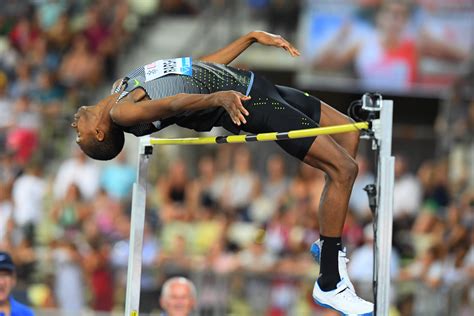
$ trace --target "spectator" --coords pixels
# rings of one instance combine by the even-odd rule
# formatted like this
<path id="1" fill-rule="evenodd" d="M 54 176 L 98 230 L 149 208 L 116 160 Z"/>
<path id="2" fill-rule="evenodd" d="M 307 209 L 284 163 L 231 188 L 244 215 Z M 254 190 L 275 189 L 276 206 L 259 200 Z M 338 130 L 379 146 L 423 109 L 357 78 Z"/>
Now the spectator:
<path id="1" fill-rule="evenodd" d="M 56 80 L 55 76 L 51 71 L 45 70 L 41 70 L 38 75 L 37 78 L 38 83 L 37 88 L 34 93 L 34 100 L 38 103 L 40 112 L 45 116 L 50 119 L 54 122 L 58 119 L 62 109 L 61 102 L 64 98 L 64 92 L 62 88 L 58 84 Z"/>
<path id="2" fill-rule="evenodd" d="M 348 267 L 349 274 L 360 292 L 362 297 L 368 299 L 372 299 L 373 290 L 373 286 L 372 282 L 373 278 L 373 270 L 374 250 L 373 245 L 374 241 L 373 224 L 369 222 L 364 229 L 364 241 L 363 245 L 355 250 L 352 255 Z M 400 266 L 399 257 L 396 250 L 392 249 L 390 268 L 390 280 L 396 280 L 398 277 Z M 392 293 L 396 288 L 392 286 Z M 392 295 L 392 299 L 397 296 Z"/>
<path id="3" fill-rule="evenodd" d="M 31 68 L 27 62 L 22 60 L 16 64 L 15 71 L 16 77 L 12 84 L 11 83 L 9 94 L 10 92 L 11 97 L 15 99 L 23 95 L 31 96 L 32 92 L 36 89 L 36 85 L 34 80 L 32 80 Z"/>
<path id="4" fill-rule="evenodd" d="M 190 316 L 197 305 L 197 293 L 194 284 L 189 280 L 183 277 L 174 277 L 167 280 L 163 285 L 160 300 L 160 304 L 165 313 L 166 316 Z"/>
<path id="5" fill-rule="evenodd" d="M 36 227 L 44 214 L 43 207 L 43 201 L 46 190 L 46 184 L 42 176 L 42 169 L 38 164 L 32 163 L 26 168 L 25 173 L 18 178 L 13 185 L 12 192 L 14 209 L 13 210 L 13 216 L 15 223 L 21 230 L 24 236 L 30 243 L 34 243 Z"/>
<path id="6" fill-rule="evenodd" d="M 407 158 L 402 155 L 397 155 L 395 162 L 395 174 L 394 197 L 394 201 L 393 212 L 395 221 L 407 221 L 411 222 L 416 216 L 420 206 L 422 194 L 420 184 L 417 178 L 410 172 Z"/>
<path id="7" fill-rule="evenodd" d="M 267 173 L 267 177 L 263 184 L 263 195 L 276 202 L 280 202 L 279 201 L 287 190 L 289 186 L 289 180 L 286 174 L 285 166 L 285 162 L 281 154 L 274 154 L 267 160 L 266 169 Z"/>
<path id="8" fill-rule="evenodd" d="M 72 40 L 73 34 L 71 30 L 70 24 L 71 22 L 69 16 L 66 14 L 62 14 L 51 28 L 49 28 L 47 33 L 48 39 L 55 50 L 57 50 L 61 52 L 65 52 L 67 48 L 70 44 Z"/>
<path id="9" fill-rule="evenodd" d="M 51 50 L 48 43 L 47 38 L 43 37 L 39 37 L 33 44 L 33 48 L 27 53 L 29 54 L 25 56 L 25 60 L 31 65 L 32 72 L 36 73 L 41 70 L 46 71 L 56 71 L 59 66 L 61 55 L 57 52 Z"/>
<path id="10" fill-rule="evenodd" d="M 189 179 L 187 166 L 183 160 L 175 160 L 169 167 L 168 174 L 164 177 L 163 177 L 158 181 L 157 190 L 162 202 L 162 211 L 160 215 L 163 221 L 181 220 L 185 220 L 189 219 L 190 213 L 188 212 L 191 200 L 191 185 Z"/>
<path id="11" fill-rule="evenodd" d="M 77 34 L 73 39 L 71 48 L 65 55 L 59 69 L 59 79 L 66 87 L 75 87 L 84 86 L 91 87 L 96 86 L 101 78 L 102 68 L 101 58 L 90 49 L 87 39 L 83 34 Z"/>
<path id="12" fill-rule="evenodd" d="M 99 187 L 99 168 L 86 156 L 79 149 L 75 149 L 73 157 L 63 162 L 58 169 L 54 183 L 53 189 L 54 191 L 54 198 L 58 200 L 64 198 L 71 183 L 75 183 L 79 187 L 80 193 L 84 198 L 86 200 L 91 200 L 98 191 Z"/>
<path id="13" fill-rule="evenodd" d="M 32 47 L 32 43 L 39 37 L 41 32 L 39 28 L 36 24 L 35 18 L 32 19 L 25 15 L 20 18 L 15 25 L 10 33 L 10 39 L 14 47 L 20 51 L 18 52 L 25 54 Z"/>
<path id="14" fill-rule="evenodd" d="M 62 231 L 62 235 L 71 238 L 76 237 L 82 230 L 82 224 L 87 217 L 91 214 L 91 210 L 90 205 L 84 202 L 77 185 L 75 184 L 70 184 L 68 188 L 64 199 L 59 200 L 52 206 L 51 213 L 51 217 L 53 221 Z"/>
<path id="15" fill-rule="evenodd" d="M 16 282 L 15 270 L 15 266 L 9 253 L 4 252 L 0 252 L 0 314 L 4 315 L 21 316 L 33 316 L 34 314 L 32 310 L 26 306 L 16 301 L 11 294 L 15 286 Z"/>
<path id="16" fill-rule="evenodd" d="M 263 189 L 261 184 L 257 183 L 255 187 L 255 191 L 253 192 L 253 196 L 249 203 L 248 210 L 248 215 L 250 220 L 258 224 L 263 224 L 269 221 L 276 211 L 278 204 L 278 198 L 272 199 L 264 195 L 262 191 Z M 282 197 L 284 192 L 281 193 L 280 198 Z"/>
<path id="17" fill-rule="evenodd" d="M 141 310 L 145 313 L 151 313 L 155 306 L 156 302 L 156 297 L 158 289 L 156 279 L 155 272 L 156 263 L 158 260 L 160 247 L 149 222 L 145 222 L 143 239 L 142 260 L 142 265 L 143 269 L 141 279 Z"/>
<path id="18" fill-rule="evenodd" d="M 222 204 L 223 207 L 230 209 L 231 213 L 237 213 L 242 219 L 248 219 L 247 208 L 250 202 L 252 195 L 255 190 L 259 179 L 252 168 L 251 154 L 248 148 L 243 146 L 236 149 L 234 156 L 232 172 L 229 176 L 225 185 L 225 189 Z"/>
<path id="19" fill-rule="evenodd" d="M 52 253 L 53 264 L 55 273 L 55 282 L 54 286 L 55 294 L 58 305 L 62 312 L 68 315 L 80 315 L 81 312 L 85 305 L 84 289 L 85 285 L 84 275 L 82 265 L 82 258 L 75 245 L 70 241 L 64 239 L 57 240 Z"/>
<path id="20" fill-rule="evenodd" d="M 218 206 L 219 193 L 221 189 L 217 180 L 215 161 L 212 157 L 207 155 L 200 158 L 198 164 L 198 176 L 193 182 L 191 187 L 192 199 L 192 204 L 191 209 L 196 211 L 202 208 L 212 209 Z"/>
<path id="21" fill-rule="evenodd" d="M 13 100 L 11 100 L 7 93 L 8 87 L 8 79 L 5 73 L 0 72 L 0 147 L 3 150 L 5 144 L 7 131 L 14 125 L 14 119 L 13 115 L 12 106 Z"/>
<path id="22" fill-rule="evenodd" d="M 84 269 L 87 274 L 91 289 L 92 299 L 91 305 L 94 311 L 112 311 L 114 304 L 114 284 L 113 275 L 109 259 L 110 259 L 110 246 L 102 240 L 94 240 L 91 245 L 91 250 L 86 255 L 84 259 Z"/>
<path id="23" fill-rule="evenodd" d="M 107 164 L 107 165 L 103 170 L 101 174 L 100 181 L 101 187 L 106 191 L 109 196 L 118 200 L 124 200 L 130 197 L 133 185 L 135 181 L 136 176 L 136 172 L 135 168 L 128 163 L 125 152 L 123 152 L 117 156 L 117 158 Z"/>
<path id="24" fill-rule="evenodd" d="M 465 61 L 469 58 L 467 50 L 453 43 L 448 43 L 447 38 L 439 39 L 430 31 L 425 28 L 417 30 L 418 34 L 410 30 L 410 18 L 414 11 L 411 1 L 407 0 L 402 1 L 384 0 L 375 16 L 375 29 L 346 21 L 317 54 L 314 64 L 315 68 L 326 70 L 336 70 L 353 67 L 363 86 L 375 89 L 405 90 L 413 87 L 415 83 L 420 81 L 419 66 L 420 55 L 434 57 L 447 61 Z M 420 40 L 416 43 L 417 35 Z"/>
<path id="25" fill-rule="evenodd" d="M 30 98 L 26 95 L 21 95 L 14 104 L 14 125 L 10 130 L 7 137 L 7 149 L 15 153 L 15 161 L 21 165 L 23 165 L 28 162 L 37 148 L 38 147 L 41 118 L 34 104 L 32 104 Z"/>
<path id="26" fill-rule="evenodd" d="M 113 240 L 117 233 L 117 228 L 116 226 L 117 218 L 119 218 L 123 212 L 123 208 L 121 204 L 115 199 L 111 198 L 102 188 L 96 195 L 92 203 L 92 207 L 93 207 L 91 219 L 92 221 L 92 225 L 97 229 L 99 234 L 104 237 L 108 239 Z"/>
<path id="27" fill-rule="evenodd" d="M 13 204 L 10 195 L 10 191 L 8 187 L 5 183 L 0 182 L 0 249 L 6 246 L 13 227 L 12 216 Z"/>

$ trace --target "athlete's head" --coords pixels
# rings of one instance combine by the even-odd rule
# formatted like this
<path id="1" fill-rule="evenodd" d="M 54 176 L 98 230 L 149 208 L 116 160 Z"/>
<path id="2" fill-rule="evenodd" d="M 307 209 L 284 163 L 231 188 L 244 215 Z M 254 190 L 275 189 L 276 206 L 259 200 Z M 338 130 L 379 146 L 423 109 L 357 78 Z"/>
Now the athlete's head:
<path id="1" fill-rule="evenodd" d="M 96 105 L 90 106 L 84 106 L 80 107 L 74 116 L 74 120 L 71 126 L 75 129 L 77 134 L 76 141 L 82 150 L 90 157 L 97 160 L 110 160 L 117 156 L 122 150 L 124 143 L 124 134 L 121 128 L 113 122 L 110 116 L 110 111 L 117 98 L 116 93 L 100 101 Z"/>

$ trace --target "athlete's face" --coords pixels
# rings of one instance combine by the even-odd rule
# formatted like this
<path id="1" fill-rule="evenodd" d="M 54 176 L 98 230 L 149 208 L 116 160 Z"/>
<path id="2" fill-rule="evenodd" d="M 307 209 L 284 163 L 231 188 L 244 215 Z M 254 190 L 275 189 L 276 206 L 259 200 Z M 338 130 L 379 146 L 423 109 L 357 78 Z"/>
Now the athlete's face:
<path id="1" fill-rule="evenodd" d="M 95 137 L 100 141 L 104 137 L 104 133 L 108 128 L 110 124 L 110 117 L 109 113 L 111 108 L 115 102 L 116 98 L 116 95 L 113 95 L 101 100 L 96 105 L 80 107 L 74 116 L 74 120 L 70 126 L 76 130 L 76 142 L 79 144 L 87 142 L 91 137 Z"/>
<path id="2" fill-rule="evenodd" d="M 86 142 L 89 138 L 94 136 L 94 131 L 98 121 L 98 116 L 95 110 L 94 106 L 81 106 L 78 110 L 74 116 L 74 120 L 71 125 L 76 131 L 76 141 L 78 144 Z"/>

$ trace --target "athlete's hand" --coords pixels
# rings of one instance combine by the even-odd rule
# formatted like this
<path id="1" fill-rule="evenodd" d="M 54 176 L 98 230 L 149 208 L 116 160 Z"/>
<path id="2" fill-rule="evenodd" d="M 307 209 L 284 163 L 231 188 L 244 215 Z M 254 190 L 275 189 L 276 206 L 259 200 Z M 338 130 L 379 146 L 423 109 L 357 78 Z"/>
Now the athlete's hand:
<path id="1" fill-rule="evenodd" d="M 262 31 L 253 31 L 252 34 L 253 38 L 259 43 L 263 45 L 270 46 L 280 47 L 284 49 L 289 52 L 291 56 L 296 57 L 296 56 L 300 56 L 300 53 L 294 46 L 281 36 Z"/>
<path id="2" fill-rule="evenodd" d="M 235 124 L 240 126 L 242 123 L 244 124 L 248 121 L 244 118 L 250 114 L 244 107 L 242 102 L 245 101 L 250 100 L 251 96 L 246 96 L 239 92 L 235 91 L 220 91 L 211 94 L 212 100 L 212 104 L 216 106 L 222 106 L 228 113 Z"/>

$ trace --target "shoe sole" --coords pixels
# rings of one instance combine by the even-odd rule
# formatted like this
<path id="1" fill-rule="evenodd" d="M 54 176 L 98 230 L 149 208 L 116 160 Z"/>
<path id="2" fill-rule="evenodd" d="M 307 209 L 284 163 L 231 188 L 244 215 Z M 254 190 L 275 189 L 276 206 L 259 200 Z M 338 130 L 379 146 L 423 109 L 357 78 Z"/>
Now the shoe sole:
<path id="1" fill-rule="evenodd" d="M 329 305 L 322 303 L 318 302 L 313 296 L 313 301 L 318 305 L 322 307 L 324 307 L 335 311 L 339 313 L 340 313 L 341 316 L 372 316 L 374 315 L 373 312 L 366 313 L 360 314 L 346 314 L 340 311 Z"/>

